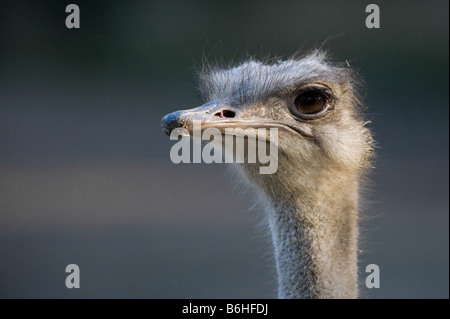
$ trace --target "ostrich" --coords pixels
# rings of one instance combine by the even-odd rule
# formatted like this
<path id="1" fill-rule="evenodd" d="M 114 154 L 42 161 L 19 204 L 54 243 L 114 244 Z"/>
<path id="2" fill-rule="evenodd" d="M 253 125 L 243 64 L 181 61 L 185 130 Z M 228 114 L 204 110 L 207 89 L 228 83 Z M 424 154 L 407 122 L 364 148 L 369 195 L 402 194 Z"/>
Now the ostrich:
<path id="1" fill-rule="evenodd" d="M 255 187 L 263 203 L 273 244 L 278 281 L 278 298 L 358 298 L 357 269 L 359 198 L 362 180 L 371 165 L 373 139 L 361 114 L 356 90 L 357 78 L 349 66 L 331 63 L 324 52 L 316 50 L 303 56 L 275 62 L 249 60 L 240 65 L 226 69 L 207 67 L 199 74 L 199 92 L 205 104 L 197 108 L 171 113 L 162 118 L 161 123 L 164 133 L 169 134 L 172 129 L 182 127 L 192 132 L 193 120 L 200 120 L 204 127 L 217 127 L 224 134 L 224 127 L 241 127 L 278 128 L 278 170 L 273 174 L 260 174 L 255 164 L 233 164 L 249 184 Z"/>

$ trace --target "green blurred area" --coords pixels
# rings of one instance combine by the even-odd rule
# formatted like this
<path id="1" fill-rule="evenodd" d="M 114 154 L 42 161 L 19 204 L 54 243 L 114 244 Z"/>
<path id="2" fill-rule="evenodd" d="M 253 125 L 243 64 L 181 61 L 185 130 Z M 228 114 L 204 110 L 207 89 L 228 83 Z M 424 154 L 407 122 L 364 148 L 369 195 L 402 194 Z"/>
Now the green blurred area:
<path id="1" fill-rule="evenodd" d="M 45 73 L 56 71 L 67 74 L 56 80 L 76 81 L 96 75 L 120 83 L 147 85 L 153 88 L 166 88 L 170 84 L 185 85 L 191 78 L 194 64 L 200 64 L 204 56 L 225 61 L 240 59 L 248 54 L 259 57 L 268 55 L 286 57 L 300 50 L 308 50 L 322 45 L 338 61 L 348 60 L 359 69 L 369 85 L 382 89 L 407 88 L 411 90 L 424 90 L 443 93 L 448 88 L 448 1 L 377 1 L 381 11 L 381 29 L 369 29 L 365 28 L 365 2 L 361 1 L 109 1 L 77 1 L 81 11 L 81 29 L 76 30 L 64 28 L 66 2 L 57 1 L 3 1 L 1 9 L 1 63 L 3 80 L 22 80 L 35 68 L 46 81 Z"/>

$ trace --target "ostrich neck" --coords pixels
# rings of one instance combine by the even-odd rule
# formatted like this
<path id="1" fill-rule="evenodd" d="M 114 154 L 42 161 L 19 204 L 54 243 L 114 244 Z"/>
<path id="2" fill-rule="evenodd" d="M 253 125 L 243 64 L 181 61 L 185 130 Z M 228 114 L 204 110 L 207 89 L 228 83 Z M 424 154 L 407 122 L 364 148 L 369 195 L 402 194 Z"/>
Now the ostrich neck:
<path id="1" fill-rule="evenodd" d="M 307 183 L 303 185 L 291 185 L 284 190 L 268 191 L 270 200 L 269 223 L 272 233 L 278 277 L 279 291 L 279 298 L 357 298 L 357 276 L 358 200 L 358 185 L 356 180 L 342 174 L 343 177 L 336 177 L 336 173 L 330 176 L 314 177 L 315 183 L 311 185 Z"/>

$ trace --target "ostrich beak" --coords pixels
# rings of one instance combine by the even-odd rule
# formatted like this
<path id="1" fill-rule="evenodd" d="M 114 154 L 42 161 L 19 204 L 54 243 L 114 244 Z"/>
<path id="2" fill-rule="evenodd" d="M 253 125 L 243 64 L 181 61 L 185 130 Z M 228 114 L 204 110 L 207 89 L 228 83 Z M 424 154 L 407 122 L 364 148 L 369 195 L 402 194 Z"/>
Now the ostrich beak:
<path id="1" fill-rule="evenodd" d="M 168 114 L 161 119 L 161 126 L 164 133 L 168 136 L 175 128 L 183 128 L 187 129 L 189 133 L 193 134 L 193 125 L 194 121 L 200 121 L 202 130 L 211 127 L 221 129 L 236 127 L 245 128 L 268 128 L 272 127 L 287 130 L 305 137 L 314 137 L 312 128 L 306 124 L 257 118 L 242 118 L 238 109 L 233 107 L 227 101 L 211 101 L 201 106 L 191 109 L 178 111 Z"/>
<path id="2" fill-rule="evenodd" d="M 185 128 L 192 134 L 193 122 L 196 120 L 201 122 L 202 126 L 205 125 L 212 127 L 217 126 L 214 124 L 223 125 L 227 123 L 232 124 L 230 120 L 236 116 L 237 111 L 235 108 L 231 107 L 229 103 L 220 101 L 211 101 L 201 106 L 191 109 L 178 111 L 165 115 L 161 120 L 161 125 L 163 132 L 169 136 L 172 130 L 178 128 Z"/>

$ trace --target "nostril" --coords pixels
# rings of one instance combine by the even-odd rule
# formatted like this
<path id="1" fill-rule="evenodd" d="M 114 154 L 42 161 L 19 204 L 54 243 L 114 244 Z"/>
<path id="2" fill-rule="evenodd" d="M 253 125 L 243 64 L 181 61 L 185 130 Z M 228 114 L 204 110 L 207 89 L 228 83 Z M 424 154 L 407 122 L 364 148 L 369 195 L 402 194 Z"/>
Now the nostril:
<path id="1" fill-rule="evenodd" d="M 223 117 L 231 118 L 235 117 L 235 113 L 236 114 L 234 111 L 228 110 L 224 110 L 222 111 Z"/>
<path id="2" fill-rule="evenodd" d="M 224 117 L 228 118 L 232 118 L 236 116 L 234 115 L 237 114 L 233 111 L 225 109 L 215 113 L 214 116 L 222 118 Z"/>

